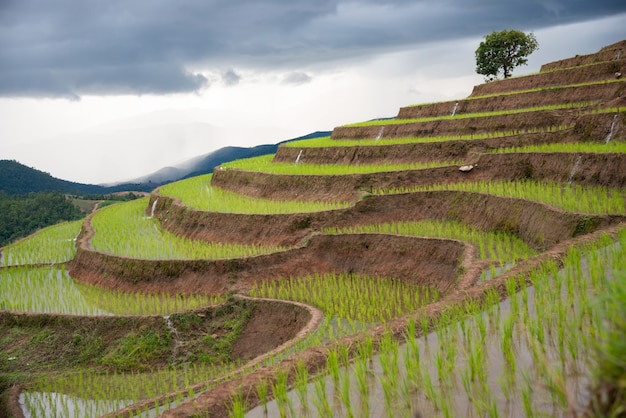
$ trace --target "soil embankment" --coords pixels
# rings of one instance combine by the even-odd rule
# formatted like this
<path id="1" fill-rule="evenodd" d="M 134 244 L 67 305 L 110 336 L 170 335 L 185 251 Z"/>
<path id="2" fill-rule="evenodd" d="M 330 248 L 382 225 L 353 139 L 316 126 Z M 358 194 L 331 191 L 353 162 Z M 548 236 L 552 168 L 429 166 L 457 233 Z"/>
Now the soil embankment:
<path id="1" fill-rule="evenodd" d="M 245 292 L 256 282 L 263 279 L 272 280 L 293 276 L 304 276 L 317 273 L 344 272 L 373 276 L 388 277 L 408 282 L 437 288 L 442 294 L 450 291 L 456 283 L 457 271 L 462 260 L 465 247 L 462 243 L 448 240 L 426 239 L 388 235 L 359 234 L 353 235 L 325 236 L 321 235 L 313 236 L 307 246 L 272 254 L 240 259 L 218 260 L 141 260 L 119 257 L 83 249 L 79 249 L 69 268 L 72 277 L 82 281 L 110 288 L 130 291 L 151 292 L 192 293 L 216 294 Z"/>

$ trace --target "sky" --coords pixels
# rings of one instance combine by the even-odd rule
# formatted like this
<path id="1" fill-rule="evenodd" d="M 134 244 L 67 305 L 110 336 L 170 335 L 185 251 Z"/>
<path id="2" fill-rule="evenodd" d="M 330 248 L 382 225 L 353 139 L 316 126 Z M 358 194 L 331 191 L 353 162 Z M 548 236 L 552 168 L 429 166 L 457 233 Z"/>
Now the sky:
<path id="1" fill-rule="evenodd" d="M 0 159 L 12 159 L 60 178 L 83 183 L 109 183 L 130 180 L 226 146 L 250 146 L 272 143 L 353 122 L 396 115 L 400 107 L 420 103 L 466 98 L 484 78 L 475 73 L 475 50 L 486 34 L 508 28 L 535 33 L 540 48 L 529 57 L 528 65 L 514 69 L 514 76 L 538 71 L 542 63 L 598 51 L 601 47 L 626 39 L 626 1 L 617 0 L 329 0 L 0 0 Z"/>

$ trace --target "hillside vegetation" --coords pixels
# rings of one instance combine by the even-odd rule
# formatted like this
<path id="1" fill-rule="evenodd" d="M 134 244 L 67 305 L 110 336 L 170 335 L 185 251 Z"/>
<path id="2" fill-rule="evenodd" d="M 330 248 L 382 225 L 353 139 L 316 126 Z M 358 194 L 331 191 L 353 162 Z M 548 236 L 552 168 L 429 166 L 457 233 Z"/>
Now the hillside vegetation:
<path id="1" fill-rule="evenodd" d="M 41 255 L 8 246 L 2 274 L 7 300 L 0 300 L 0 369 L 4 411 L 18 418 L 23 413 L 18 398 L 36 416 L 80 410 L 83 415 L 125 417 L 141 414 L 166 417 L 293 416 L 589 416 L 622 414 L 625 397 L 623 364 L 625 332 L 622 321 L 626 279 L 626 100 L 624 79 L 615 75 L 626 71 L 626 40 L 593 53 L 546 64 L 539 73 L 477 85 L 469 98 L 401 107 L 396 118 L 338 126 L 330 136 L 283 143 L 274 155 L 236 161 L 216 167 L 213 174 L 183 180 L 153 191 L 149 198 L 105 208 L 88 217 L 79 229 L 76 244 L 43 267 Z M 68 240 L 46 229 L 32 238 L 48 249 Z"/>

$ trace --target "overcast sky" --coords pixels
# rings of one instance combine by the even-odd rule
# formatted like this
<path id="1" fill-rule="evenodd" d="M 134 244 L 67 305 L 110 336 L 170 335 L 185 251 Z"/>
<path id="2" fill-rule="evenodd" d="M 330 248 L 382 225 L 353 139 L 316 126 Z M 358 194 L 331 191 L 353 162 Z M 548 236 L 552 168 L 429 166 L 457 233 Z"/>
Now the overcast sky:
<path id="1" fill-rule="evenodd" d="M 485 35 L 493 31 L 512 28 L 535 33 L 540 49 L 530 57 L 528 66 L 515 69 L 514 75 L 537 71 L 542 63 L 596 51 L 603 46 L 626 39 L 626 3 L 622 0 L 397 0 L 177 0 L 0 0 L 0 159 L 13 159 L 65 179 L 88 183 L 100 183 L 130 179 L 228 145 L 244 146 L 271 143 L 352 122 L 396 115 L 400 106 L 466 97 L 483 79 L 475 73 L 474 51 Z"/>

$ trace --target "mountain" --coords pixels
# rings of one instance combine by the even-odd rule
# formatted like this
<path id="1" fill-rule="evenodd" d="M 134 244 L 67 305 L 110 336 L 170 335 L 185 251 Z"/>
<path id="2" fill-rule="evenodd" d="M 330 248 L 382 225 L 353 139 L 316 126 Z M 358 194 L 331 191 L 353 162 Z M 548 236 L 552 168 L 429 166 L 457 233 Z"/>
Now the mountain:
<path id="1" fill-rule="evenodd" d="M 122 184 L 110 187 L 72 182 L 56 178 L 45 172 L 27 166 L 13 160 L 0 160 L 0 191 L 10 195 L 26 194 L 33 192 L 46 192 L 53 191 L 68 194 L 82 195 L 89 194 L 106 194 L 121 191 L 151 191 L 157 184 Z"/>
<path id="2" fill-rule="evenodd" d="M 214 168 L 226 162 L 263 155 L 276 153 L 278 147 L 282 144 L 293 141 L 321 137 L 330 135 L 332 131 L 318 131 L 299 137 L 282 141 L 276 144 L 267 144 L 250 147 L 224 147 L 217 150 L 194 158 L 172 167 L 166 167 L 159 170 L 148 175 L 133 179 L 131 183 L 146 183 L 146 182 L 163 184 L 212 172 Z"/>
<path id="3" fill-rule="evenodd" d="M 160 185 L 181 179 L 212 172 L 215 167 L 223 163 L 239 159 L 275 153 L 279 145 L 292 141 L 326 136 L 330 135 L 331 131 L 319 131 L 303 136 L 283 141 L 276 144 L 267 144 L 248 148 L 236 147 L 224 147 L 210 153 L 196 157 L 173 167 L 166 167 L 146 176 L 141 177 L 128 182 L 105 186 L 72 182 L 56 178 L 45 172 L 24 165 L 14 160 L 0 160 L 0 191 L 8 195 L 16 195 L 34 192 L 46 192 L 53 191 L 72 195 L 105 194 L 126 191 L 138 191 L 149 192 Z"/>

